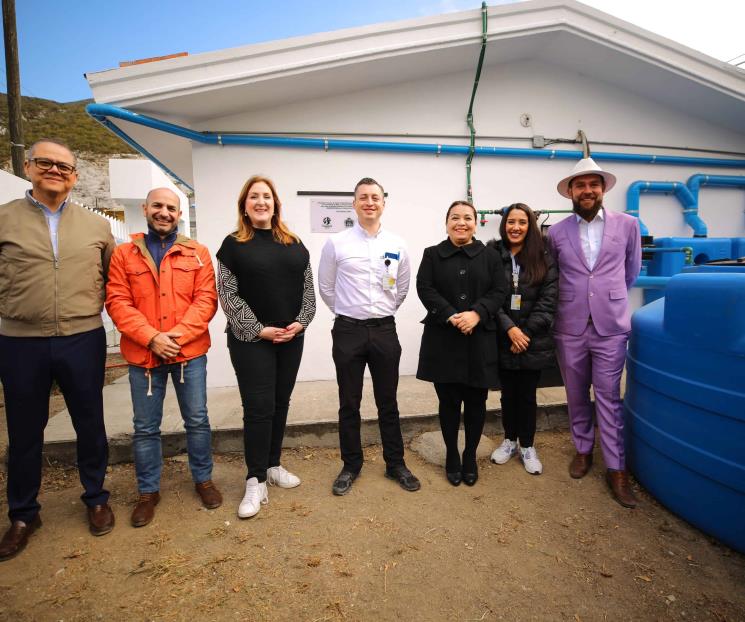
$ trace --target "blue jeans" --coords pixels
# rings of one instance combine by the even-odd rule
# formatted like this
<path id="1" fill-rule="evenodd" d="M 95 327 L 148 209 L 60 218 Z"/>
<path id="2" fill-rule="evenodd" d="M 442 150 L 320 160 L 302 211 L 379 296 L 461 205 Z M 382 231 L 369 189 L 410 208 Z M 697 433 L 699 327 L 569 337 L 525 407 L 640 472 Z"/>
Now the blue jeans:
<path id="1" fill-rule="evenodd" d="M 139 493 L 149 493 L 159 491 L 162 462 L 161 435 L 160 431 L 167 380 L 171 375 L 186 433 L 188 458 L 193 480 L 198 483 L 210 480 L 212 475 L 211 433 L 206 404 L 206 354 L 184 363 L 165 364 L 149 370 L 131 365 L 128 369 L 134 415 L 134 435 L 133 442 L 135 465 Z M 152 395 L 148 395 L 149 384 Z"/>

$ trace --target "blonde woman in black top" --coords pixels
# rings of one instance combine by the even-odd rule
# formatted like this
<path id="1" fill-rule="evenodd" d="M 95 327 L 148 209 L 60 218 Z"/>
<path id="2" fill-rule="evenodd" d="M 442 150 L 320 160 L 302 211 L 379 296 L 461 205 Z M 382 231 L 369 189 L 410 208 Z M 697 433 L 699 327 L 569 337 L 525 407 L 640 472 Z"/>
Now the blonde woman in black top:
<path id="1" fill-rule="evenodd" d="M 280 465 L 280 458 L 290 399 L 302 356 L 304 331 L 315 316 L 315 300 L 309 254 L 299 238 L 289 230 L 281 220 L 281 204 L 273 183 L 266 177 L 254 176 L 245 183 L 238 198 L 238 230 L 226 237 L 218 253 L 218 295 L 228 321 L 228 347 L 238 382 L 243 406 L 245 460 L 248 468 L 245 495 L 238 508 L 238 517 L 247 518 L 258 513 L 262 504 L 268 503 L 267 484 L 287 488 L 299 486 L 300 479 Z"/>

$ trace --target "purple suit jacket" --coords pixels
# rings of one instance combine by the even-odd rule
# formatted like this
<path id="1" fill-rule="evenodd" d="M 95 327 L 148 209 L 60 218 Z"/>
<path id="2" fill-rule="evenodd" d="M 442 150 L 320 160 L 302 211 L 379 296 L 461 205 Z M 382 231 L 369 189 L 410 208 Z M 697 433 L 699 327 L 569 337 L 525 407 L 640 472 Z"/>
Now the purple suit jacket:
<path id="1" fill-rule="evenodd" d="M 555 332 L 580 336 L 586 329 L 590 315 L 597 333 L 602 336 L 619 334 L 631 331 L 628 304 L 628 292 L 639 274 L 641 266 L 641 245 L 639 221 L 634 217 L 604 209 L 604 231 L 599 254 L 593 270 L 589 269 L 581 244 L 577 219 L 573 214 L 551 227 L 548 234 L 549 249 L 559 267 L 559 298 L 554 327 Z"/>

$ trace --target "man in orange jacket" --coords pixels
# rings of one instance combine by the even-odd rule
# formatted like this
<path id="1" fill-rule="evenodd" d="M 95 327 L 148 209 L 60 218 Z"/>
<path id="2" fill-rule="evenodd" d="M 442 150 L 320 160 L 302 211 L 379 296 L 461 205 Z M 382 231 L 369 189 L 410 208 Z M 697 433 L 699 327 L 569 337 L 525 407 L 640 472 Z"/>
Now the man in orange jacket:
<path id="1" fill-rule="evenodd" d="M 196 490 L 206 508 L 213 509 L 222 504 L 222 496 L 212 481 L 211 433 L 206 406 L 206 353 L 210 346 L 208 324 L 216 312 L 217 300 L 213 267 L 207 247 L 178 233 L 177 228 L 181 211 L 179 197 L 166 187 L 149 191 L 143 207 L 149 231 L 132 235 L 132 241 L 116 248 L 111 260 L 107 289 L 106 308 L 121 334 L 121 353 L 130 365 L 129 375 L 134 415 L 134 457 L 140 497 L 132 513 L 131 522 L 134 527 L 144 526 L 153 519 L 159 496 L 162 455 L 160 429 L 168 375 L 172 378 L 186 432 L 189 464 Z"/>

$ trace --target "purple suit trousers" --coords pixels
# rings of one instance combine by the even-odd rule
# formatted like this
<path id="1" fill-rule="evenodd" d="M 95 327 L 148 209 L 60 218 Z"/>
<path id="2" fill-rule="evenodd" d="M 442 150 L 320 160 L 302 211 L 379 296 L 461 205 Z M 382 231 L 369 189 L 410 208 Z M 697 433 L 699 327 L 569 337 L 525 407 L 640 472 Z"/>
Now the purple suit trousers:
<path id="1" fill-rule="evenodd" d="M 623 423 L 623 406 L 620 394 L 620 383 L 626 355 L 626 346 L 630 329 L 630 316 L 628 306 L 628 291 L 638 276 L 641 265 L 641 244 L 638 220 L 630 216 L 604 210 L 604 229 L 599 255 L 591 270 L 582 249 L 577 218 L 573 214 L 549 229 L 549 248 L 559 268 L 559 300 L 554 327 L 557 356 L 566 388 L 572 436 L 577 452 L 584 454 L 592 453 L 595 437 L 589 389 L 592 384 L 595 399 L 595 411 L 606 468 L 621 470 L 625 468 Z"/>

